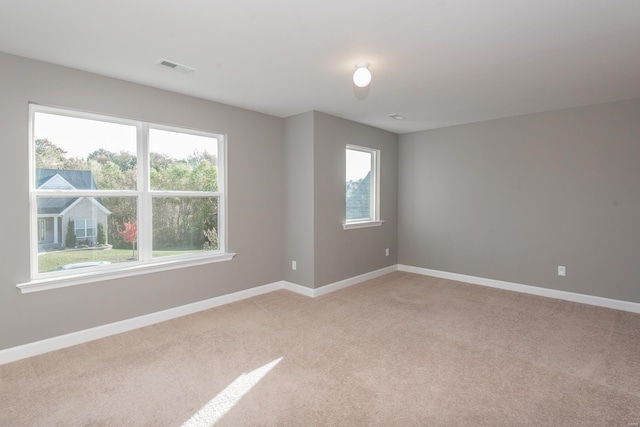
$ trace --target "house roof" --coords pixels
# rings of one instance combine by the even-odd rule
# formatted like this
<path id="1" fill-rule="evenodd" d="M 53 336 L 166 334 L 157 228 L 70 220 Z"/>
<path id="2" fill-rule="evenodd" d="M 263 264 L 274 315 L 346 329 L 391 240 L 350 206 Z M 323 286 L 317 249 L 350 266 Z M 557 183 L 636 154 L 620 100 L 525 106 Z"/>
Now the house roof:
<path id="1" fill-rule="evenodd" d="M 91 171 L 85 170 L 62 170 L 56 169 L 38 168 L 36 171 L 36 188 L 67 189 L 98 189 Z M 72 207 L 80 198 L 76 197 L 42 197 L 38 199 L 38 215 L 64 215 L 68 209 Z M 99 208 L 107 214 L 111 212 L 93 197 L 89 199 Z"/>
<path id="2" fill-rule="evenodd" d="M 77 198 L 38 198 L 38 214 L 41 215 L 52 215 L 60 214 L 66 209 L 79 199 Z"/>
<path id="3" fill-rule="evenodd" d="M 38 168 L 36 171 L 36 188 L 46 188 L 46 184 L 51 182 L 56 176 L 56 175 L 62 178 L 74 189 L 84 190 L 85 189 L 97 189 L 96 183 L 90 170 L 66 170 L 56 169 Z"/>

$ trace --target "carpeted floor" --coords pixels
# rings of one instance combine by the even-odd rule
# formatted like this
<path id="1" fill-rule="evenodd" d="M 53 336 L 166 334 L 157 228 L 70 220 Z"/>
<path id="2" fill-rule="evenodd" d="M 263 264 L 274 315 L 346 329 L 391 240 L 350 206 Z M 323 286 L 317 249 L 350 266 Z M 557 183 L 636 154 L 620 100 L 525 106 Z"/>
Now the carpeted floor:
<path id="1" fill-rule="evenodd" d="M 0 371 L 0 426 L 204 426 L 217 419 L 220 426 L 365 426 L 627 426 L 640 424 L 640 315 L 400 272 L 396 272 L 313 300 L 287 291 L 279 291 L 119 335 L 1 366 Z"/>

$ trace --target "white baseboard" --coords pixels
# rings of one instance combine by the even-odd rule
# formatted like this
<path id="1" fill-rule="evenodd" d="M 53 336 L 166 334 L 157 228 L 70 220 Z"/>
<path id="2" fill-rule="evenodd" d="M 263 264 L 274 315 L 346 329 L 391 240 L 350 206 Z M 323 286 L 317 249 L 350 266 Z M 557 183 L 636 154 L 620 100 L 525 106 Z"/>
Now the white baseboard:
<path id="1" fill-rule="evenodd" d="M 315 289 L 284 281 L 277 282 L 177 307 L 88 329 L 42 340 L 27 344 L 6 349 L 0 351 L 0 365 L 26 358 L 72 346 L 165 321 L 263 294 L 283 289 L 295 292 L 310 297 L 320 296 L 397 270 L 397 265 L 385 268 L 344 280 Z"/>
<path id="2" fill-rule="evenodd" d="M 631 312 L 640 313 L 640 303 L 618 300 L 595 296 L 545 288 L 503 281 L 442 271 L 404 265 L 398 264 L 398 270 L 401 271 L 441 278 L 496 288 L 552 298 L 609 308 Z"/>
<path id="3" fill-rule="evenodd" d="M 173 308 L 92 328 L 11 348 L 0 350 L 0 365 L 52 351 L 76 345 L 161 322 L 282 289 L 288 290 L 309 297 L 317 297 L 396 271 L 401 271 L 459 281 L 468 283 L 530 294 L 626 311 L 640 313 L 640 303 L 617 300 L 497 280 L 398 264 L 337 282 L 314 289 L 285 281 L 281 281 Z"/>
<path id="4" fill-rule="evenodd" d="M 59 336 L 11 348 L 0 350 L 0 365 L 52 351 L 76 345 L 161 322 L 238 301 L 284 288 L 281 281 L 265 285 L 177 307 L 88 329 Z"/>
<path id="5" fill-rule="evenodd" d="M 310 297 L 317 297 L 360 283 L 364 281 L 373 279 L 398 270 L 396 265 L 391 266 L 387 267 L 360 275 L 329 284 L 315 289 L 310 288 L 293 283 L 284 281 L 284 289 Z"/>
<path id="6" fill-rule="evenodd" d="M 286 281 L 283 281 L 283 289 L 303 295 L 309 297 L 314 297 L 314 289 L 294 283 Z"/>

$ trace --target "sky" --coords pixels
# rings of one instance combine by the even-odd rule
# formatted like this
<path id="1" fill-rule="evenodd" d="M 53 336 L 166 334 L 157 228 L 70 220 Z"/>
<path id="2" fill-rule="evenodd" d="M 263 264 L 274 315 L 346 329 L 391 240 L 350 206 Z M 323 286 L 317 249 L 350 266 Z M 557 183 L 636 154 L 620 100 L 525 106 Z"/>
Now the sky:
<path id="1" fill-rule="evenodd" d="M 37 112 L 35 116 L 34 131 L 35 139 L 47 139 L 67 152 L 67 157 L 80 157 L 86 159 L 89 154 L 101 148 L 114 152 L 125 151 L 133 155 L 137 154 L 135 126 L 105 122 Z M 150 148 L 152 152 L 158 152 L 166 154 L 176 159 L 183 159 L 197 150 L 202 153 L 206 148 L 209 153 L 217 154 L 217 146 L 215 139 L 200 136 L 184 134 L 154 129 L 150 129 Z"/>
<path id="2" fill-rule="evenodd" d="M 356 181 L 365 177 L 371 168 L 371 154 L 366 152 L 351 150 L 346 150 L 346 158 L 347 162 L 346 175 L 346 182 L 351 181 Z"/>
<path id="3" fill-rule="evenodd" d="M 136 156 L 136 127 L 131 125 L 119 124 L 37 112 L 35 116 L 34 131 L 35 139 L 47 139 L 67 152 L 67 157 L 79 157 L 86 159 L 89 154 L 101 148 L 114 152 L 124 151 Z M 206 147 L 208 152 L 217 155 L 217 146 L 214 139 L 206 137 L 178 133 L 154 129 L 150 129 L 150 148 L 152 152 L 158 152 L 166 154 L 175 159 L 183 159 L 197 150 L 202 153 Z M 365 177 L 370 170 L 371 164 L 370 153 L 351 150 L 347 150 L 346 181 L 356 181 Z"/>

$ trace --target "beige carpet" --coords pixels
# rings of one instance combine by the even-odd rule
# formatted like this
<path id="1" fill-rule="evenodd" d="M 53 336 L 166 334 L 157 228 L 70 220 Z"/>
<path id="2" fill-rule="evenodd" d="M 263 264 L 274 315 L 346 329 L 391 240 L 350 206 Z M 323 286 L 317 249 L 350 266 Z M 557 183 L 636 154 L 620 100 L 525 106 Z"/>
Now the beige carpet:
<path id="1" fill-rule="evenodd" d="M 314 299 L 282 290 L 153 326 L 25 360 L 0 366 L 0 426 L 203 426 L 216 419 L 223 426 L 349 426 L 368 425 L 391 426 L 629 426 L 640 422 L 640 315 L 481 287 L 406 273 L 398 272 Z"/>

